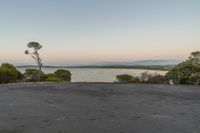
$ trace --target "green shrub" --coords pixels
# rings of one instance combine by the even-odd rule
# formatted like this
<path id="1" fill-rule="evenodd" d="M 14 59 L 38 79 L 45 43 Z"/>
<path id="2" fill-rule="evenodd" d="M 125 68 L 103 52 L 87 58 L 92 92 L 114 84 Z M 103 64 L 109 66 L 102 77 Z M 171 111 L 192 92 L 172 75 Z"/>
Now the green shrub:
<path id="1" fill-rule="evenodd" d="M 44 75 L 45 80 L 50 77 L 54 77 L 56 76 L 52 73 L 49 73 Z"/>
<path id="2" fill-rule="evenodd" d="M 2 64 L 0 68 L 0 81 L 1 85 L 3 83 L 11 83 L 16 82 L 21 79 L 21 75 L 22 75 L 13 65 L 6 63 L 4 64 Z"/>
<path id="3" fill-rule="evenodd" d="M 50 73 L 49 74 L 45 74 L 45 81 L 50 82 L 60 82 L 61 80 L 54 75 L 56 74 Z"/>
<path id="4" fill-rule="evenodd" d="M 139 83 L 140 81 L 141 80 L 137 77 L 133 77 L 132 75 L 125 74 L 121 74 L 123 75 L 117 75 L 116 78 L 117 82 L 122 83 Z"/>
<path id="5" fill-rule="evenodd" d="M 174 68 L 172 69 L 170 69 L 165 75 L 166 80 L 171 81 L 169 80 L 173 81 L 173 83 L 177 84 L 181 81 L 179 81 L 179 76 L 178 71 Z"/>
<path id="6" fill-rule="evenodd" d="M 54 76 L 50 77 L 49 77 L 45 80 L 48 82 L 60 82 L 62 81 L 58 78 Z"/>
<path id="7" fill-rule="evenodd" d="M 37 69 L 26 69 L 24 74 L 23 75 L 24 78 L 26 82 L 37 82 L 38 80 L 39 74 L 40 72 L 41 80 L 41 81 L 45 81 L 45 74 L 41 71 L 40 71 Z"/>
<path id="8" fill-rule="evenodd" d="M 187 84 L 200 84 L 200 51 L 194 51 L 196 52 L 192 52 L 188 59 L 188 60 L 185 61 L 179 64 L 172 69 L 167 73 L 166 73 L 165 77 L 170 81 L 171 79 L 174 83 Z"/>
<path id="9" fill-rule="evenodd" d="M 71 73 L 67 70 L 62 69 L 58 69 L 58 70 L 54 72 L 54 75 L 58 78 L 63 81 L 70 82 L 71 80 Z"/>
<path id="10" fill-rule="evenodd" d="M 140 79 L 137 77 L 133 77 L 132 83 L 140 83 Z"/>
<path id="11" fill-rule="evenodd" d="M 18 72 L 18 80 L 22 80 L 23 79 L 23 75 L 20 71 L 16 71 Z"/>
<path id="12" fill-rule="evenodd" d="M 167 73 L 166 73 L 165 77 L 169 80 L 173 80 L 174 83 L 187 84 L 200 84 L 200 63 L 196 63 L 191 61 L 192 60 L 188 60 L 186 61 L 185 61 L 179 64 L 174 68 L 172 69 Z"/>

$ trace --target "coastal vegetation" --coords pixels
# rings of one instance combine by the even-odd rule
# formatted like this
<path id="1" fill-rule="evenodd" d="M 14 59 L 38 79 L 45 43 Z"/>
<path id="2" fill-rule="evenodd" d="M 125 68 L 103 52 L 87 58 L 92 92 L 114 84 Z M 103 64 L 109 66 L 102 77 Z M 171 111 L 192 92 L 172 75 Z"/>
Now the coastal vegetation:
<path id="1" fill-rule="evenodd" d="M 132 76 L 132 75 L 127 74 L 123 74 L 121 75 L 117 75 L 116 78 L 117 82 L 124 83 L 139 83 L 140 81 L 141 80 L 137 77 Z"/>
<path id="2" fill-rule="evenodd" d="M 116 78 L 117 82 L 124 83 L 132 83 L 136 82 L 133 80 L 138 79 L 140 79 L 138 83 L 150 83 L 161 84 L 165 83 L 178 84 L 193 84 L 200 85 L 200 51 L 195 51 L 194 53 L 193 51 L 186 61 L 183 62 L 170 69 L 166 74 L 165 76 L 160 75 L 156 73 L 154 74 L 149 74 L 148 72 L 140 73 L 142 74 L 138 77 L 135 77 L 127 74 L 117 75 Z"/>
<path id="3" fill-rule="evenodd" d="M 134 76 L 127 74 L 116 75 L 116 82 L 123 83 L 143 83 L 164 84 L 168 83 L 173 84 L 200 84 L 200 51 L 196 51 L 191 53 L 187 60 L 180 63 L 174 67 L 170 69 L 169 70 L 164 76 L 157 73 L 153 73 L 145 72 L 142 73 L 138 76 Z M 36 43 L 30 43 L 35 45 L 29 45 L 29 46 L 34 48 L 34 52 L 32 53 L 31 53 L 27 51 L 24 53 L 30 54 L 36 61 L 38 65 L 38 69 L 32 68 L 27 68 L 23 74 L 16 69 L 13 65 L 6 63 L 2 64 L 0 68 L 0 83 L 2 84 L 6 83 L 23 82 L 39 82 L 37 81 L 44 82 L 71 82 L 71 78 L 72 74 L 68 70 L 61 68 L 52 73 L 45 74 L 41 69 L 42 65 L 41 60 L 37 51 L 43 47 Z M 35 56 L 33 55 L 36 54 Z"/>
<path id="4" fill-rule="evenodd" d="M 39 75 L 38 77 L 39 74 L 40 76 L 40 81 L 45 81 L 45 76 L 44 72 L 41 72 L 43 71 L 36 69 L 31 69 L 33 68 L 29 69 L 26 69 L 24 75 L 23 73 L 24 78 L 22 79 L 26 82 L 37 82 L 38 80 Z"/>
<path id="5" fill-rule="evenodd" d="M 151 74 L 148 72 L 144 72 L 139 75 L 141 76 L 134 76 L 126 74 L 118 75 L 116 77 L 116 81 L 120 83 L 149 83 L 158 84 L 162 84 L 167 83 L 167 82 L 164 76 L 161 75 L 156 73 L 152 74 Z"/>
<path id="6" fill-rule="evenodd" d="M 0 82 L 1 84 L 6 83 L 18 82 L 19 81 L 23 78 L 22 74 L 12 65 L 7 63 L 5 63 L 1 65 L 0 70 Z"/>
<path id="7" fill-rule="evenodd" d="M 25 50 L 25 54 L 27 54 L 31 55 L 31 56 L 35 61 L 38 66 L 39 71 L 41 71 L 43 64 L 42 65 L 42 60 L 41 59 L 38 51 L 42 48 L 42 44 L 41 46 L 38 42 L 29 42 L 27 45 L 28 48 L 33 48 L 33 52 L 31 52 L 27 50 Z M 39 83 L 41 80 L 41 73 L 43 72 L 38 72 L 38 78 L 37 79 Z"/>
<path id="8" fill-rule="evenodd" d="M 45 75 L 46 77 L 46 81 L 53 82 L 71 82 L 71 75 L 70 71 L 63 69 L 59 69 L 57 70 L 53 73 L 50 73 Z"/>
<path id="9" fill-rule="evenodd" d="M 71 75 L 70 71 L 62 69 L 58 69 L 58 70 L 54 72 L 55 77 L 56 77 L 62 81 L 70 82 L 71 80 Z"/>
<path id="10" fill-rule="evenodd" d="M 37 69 L 26 69 L 24 74 L 23 75 L 24 78 L 22 79 L 26 82 L 37 82 L 38 80 L 38 76 L 40 73 L 40 81 L 45 82 L 70 82 L 71 80 L 71 73 L 67 70 L 63 69 L 59 69 L 54 72 L 55 73 L 51 73 L 45 74 L 44 72 L 40 71 Z"/>
<path id="11" fill-rule="evenodd" d="M 46 81 L 49 82 L 61 82 L 61 80 L 53 74 L 51 73 L 45 75 L 46 77 Z"/>
<path id="12" fill-rule="evenodd" d="M 166 75 L 166 79 L 171 80 L 175 83 L 178 84 L 200 84 L 200 51 L 195 51 L 197 52 L 192 52 L 190 56 L 189 56 L 187 60 L 179 64 L 170 70 L 169 71 Z"/>
<path id="13" fill-rule="evenodd" d="M 71 73 L 67 70 L 63 69 L 59 69 L 52 74 L 53 73 L 46 74 L 42 71 L 37 69 L 31 69 L 33 68 L 26 69 L 24 73 L 23 74 L 16 69 L 13 65 L 6 63 L 5 63 L 1 65 L 0 70 L 0 84 L 10 83 L 25 82 L 38 82 L 38 75 L 40 75 L 40 81 L 43 82 L 70 82 L 71 80 Z"/>

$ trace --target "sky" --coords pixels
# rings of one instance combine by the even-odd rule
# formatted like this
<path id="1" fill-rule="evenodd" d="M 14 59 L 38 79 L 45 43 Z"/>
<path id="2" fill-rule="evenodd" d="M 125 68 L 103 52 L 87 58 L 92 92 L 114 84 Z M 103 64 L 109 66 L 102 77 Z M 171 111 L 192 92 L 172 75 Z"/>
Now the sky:
<path id="1" fill-rule="evenodd" d="M 39 42 L 43 47 L 40 51 L 44 64 L 53 65 L 66 65 L 113 61 L 115 62 L 122 61 L 169 59 L 183 60 L 187 58 L 192 51 L 200 50 L 200 0 L 0 0 L 0 63 L 7 62 L 15 64 L 33 64 L 34 62 L 30 56 L 24 54 L 24 50 L 28 49 L 27 46 L 28 42 L 33 41 Z"/>

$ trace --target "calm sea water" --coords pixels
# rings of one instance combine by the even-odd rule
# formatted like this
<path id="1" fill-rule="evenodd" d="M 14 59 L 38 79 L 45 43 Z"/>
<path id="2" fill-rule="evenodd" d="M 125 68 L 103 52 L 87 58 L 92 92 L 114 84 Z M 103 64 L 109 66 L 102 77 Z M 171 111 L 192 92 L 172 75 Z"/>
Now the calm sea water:
<path id="1" fill-rule="evenodd" d="M 155 73 L 155 72 L 159 74 L 163 75 L 167 72 L 165 71 L 150 70 L 140 69 L 119 69 L 95 68 L 67 68 L 72 74 L 72 82 L 114 82 L 115 80 L 116 75 L 123 74 L 129 74 L 134 76 L 138 76 L 143 72 L 147 71 L 151 73 Z M 59 68 L 43 68 L 43 71 L 46 73 L 52 73 L 58 69 Z M 23 73 L 25 70 L 25 68 L 18 68 L 19 71 Z M 65 67 L 64 69 L 66 69 Z"/>

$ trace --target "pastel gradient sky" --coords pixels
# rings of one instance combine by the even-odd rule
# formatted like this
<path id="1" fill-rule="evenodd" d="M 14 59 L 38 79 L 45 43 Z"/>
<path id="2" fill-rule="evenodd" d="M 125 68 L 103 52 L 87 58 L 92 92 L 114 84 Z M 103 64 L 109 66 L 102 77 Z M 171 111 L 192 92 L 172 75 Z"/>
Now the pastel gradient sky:
<path id="1" fill-rule="evenodd" d="M 0 0 L 0 63 L 5 62 L 20 64 L 30 64 L 34 63 L 29 56 L 24 55 L 23 51 L 26 49 L 26 44 L 31 41 L 37 41 L 43 45 L 43 48 L 40 52 L 45 64 L 63 65 L 110 61 L 129 61 L 155 59 L 185 59 L 193 51 L 200 50 L 200 0 Z"/>

